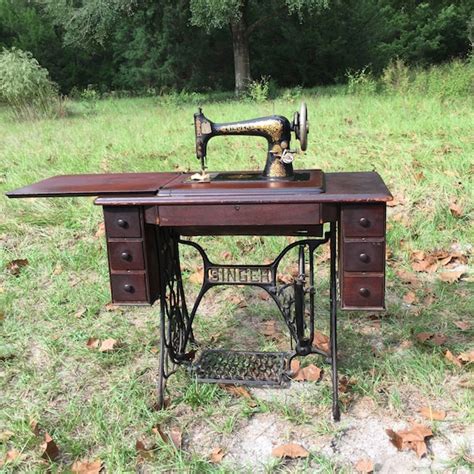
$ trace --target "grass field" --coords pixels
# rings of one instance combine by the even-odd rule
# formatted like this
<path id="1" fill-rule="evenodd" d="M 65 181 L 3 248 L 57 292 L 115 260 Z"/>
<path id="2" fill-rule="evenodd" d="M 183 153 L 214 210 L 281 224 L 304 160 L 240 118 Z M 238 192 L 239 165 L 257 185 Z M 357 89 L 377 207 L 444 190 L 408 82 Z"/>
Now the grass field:
<path id="1" fill-rule="evenodd" d="M 1 231 L 0 316 L 0 460 L 17 450 L 1 468 L 6 472 L 68 472 L 74 460 L 100 459 L 107 472 L 251 472 L 352 472 L 358 459 L 370 457 L 379 469 L 391 462 L 410 468 L 468 472 L 474 468 L 472 447 L 474 417 L 472 363 L 454 364 L 444 356 L 448 349 L 454 356 L 473 350 L 474 304 L 472 293 L 473 194 L 474 110 L 472 98 L 443 100 L 410 96 L 349 96 L 334 90 L 321 90 L 302 95 L 308 106 L 311 126 L 308 152 L 296 159 L 296 166 L 321 168 L 326 171 L 375 170 L 380 173 L 396 198 L 388 217 L 387 312 L 381 316 L 340 312 L 340 372 L 352 382 L 343 397 L 343 420 L 337 425 L 330 420 L 330 374 L 328 368 L 320 383 L 295 384 L 288 392 L 253 390 L 254 402 L 237 398 L 218 387 L 193 383 L 183 371 L 170 381 L 171 407 L 161 412 L 154 409 L 158 338 L 158 308 L 108 308 L 109 296 L 105 241 L 99 230 L 101 211 L 92 198 L 11 200 L 0 198 Z M 77 112 L 64 119 L 21 123 L 10 121 L 6 109 L 0 110 L 0 176 L 2 193 L 55 174 L 181 170 L 196 169 L 192 115 L 196 106 L 146 98 L 102 100 L 91 111 L 80 103 L 71 104 Z M 261 334 L 259 322 L 276 314 L 249 289 L 237 290 L 250 302 L 246 308 L 226 288 L 210 295 L 197 322 L 201 339 L 208 343 L 213 335 L 223 346 L 239 333 L 243 347 L 250 339 L 266 350 L 280 345 Z M 209 144 L 209 166 L 214 170 L 259 169 L 263 166 L 266 146 L 262 139 L 219 138 Z M 210 102 L 204 105 L 204 114 L 219 122 L 277 113 L 290 117 L 299 107 L 299 99 L 292 102 Z M 252 261 L 276 254 L 286 240 L 282 238 L 242 238 L 216 238 L 205 243 L 216 262 L 227 248 L 235 261 Z M 419 462 L 413 452 L 394 454 L 383 430 L 413 420 L 425 423 L 434 430 L 427 457 Z M 293 441 L 305 446 L 311 453 L 306 459 L 288 461 L 272 460 L 262 444 L 260 459 L 250 457 L 259 444 L 250 437 L 267 431 L 269 440 L 278 444 Z M 41 457 L 41 438 L 31 430 L 32 420 L 51 435 L 61 451 L 56 461 L 48 464 Z M 103 353 L 85 346 L 89 338 L 115 338 L 120 344 L 116 350 Z M 167 432 L 174 428 L 182 432 L 184 448 L 177 450 L 162 440 L 156 426 Z M 423 420 L 418 411 L 423 406 L 447 412 L 443 421 Z M 437 261 L 437 271 L 414 271 L 412 259 Z M 185 275 L 192 275 L 199 263 L 195 255 L 185 254 Z M 226 454 L 219 464 L 210 463 L 209 454 L 218 447 Z M 29 262 L 16 273 L 9 263 L 18 258 Z M 442 281 L 444 272 L 458 273 L 455 283 Z M 433 337 L 422 342 L 419 333 L 441 334 L 446 339 Z M 154 450 L 136 451 L 138 438 Z M 326 319 L 321 318 L 318 329 L 327 333 Z M 324 368 L 322 359 L 313 361 Z"/>

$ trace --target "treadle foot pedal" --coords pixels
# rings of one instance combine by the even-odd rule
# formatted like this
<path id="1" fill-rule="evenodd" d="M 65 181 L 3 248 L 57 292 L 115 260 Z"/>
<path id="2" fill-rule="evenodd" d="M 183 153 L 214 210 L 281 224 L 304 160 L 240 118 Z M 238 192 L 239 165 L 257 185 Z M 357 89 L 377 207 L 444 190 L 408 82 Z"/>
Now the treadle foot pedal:
<path id="1" fill-rule="evenodd" d="M 283 352 L 229 351 L 225 350 L 214 349 L 203 351 L 199 360 L 191 366 L 191 372 L 196 376 L 198 381 L 207 383 L 238 384 L 253 386 L 283 387 L 289 385 L 289 378 L 287 374 L 288 361 L 291 354 Z"/>

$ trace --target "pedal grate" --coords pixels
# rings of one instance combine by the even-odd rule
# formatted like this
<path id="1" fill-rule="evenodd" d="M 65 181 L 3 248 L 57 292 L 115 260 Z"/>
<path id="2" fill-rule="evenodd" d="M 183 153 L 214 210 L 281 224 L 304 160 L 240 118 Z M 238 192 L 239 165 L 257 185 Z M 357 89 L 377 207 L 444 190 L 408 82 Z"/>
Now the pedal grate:
<path id="1" fill-rule="evenodd" d="M 198 381 L 210 383 L 235 384 L 240 384 L 254 386 L 286 386 L 289 380 L 285 375 L 288 358 L 288 354 L 283 352 L 230 351 L 213 349 L 214 350 L 205 350 L 198 361 L 192 367 L 192 371 L 196 376 Z"/>

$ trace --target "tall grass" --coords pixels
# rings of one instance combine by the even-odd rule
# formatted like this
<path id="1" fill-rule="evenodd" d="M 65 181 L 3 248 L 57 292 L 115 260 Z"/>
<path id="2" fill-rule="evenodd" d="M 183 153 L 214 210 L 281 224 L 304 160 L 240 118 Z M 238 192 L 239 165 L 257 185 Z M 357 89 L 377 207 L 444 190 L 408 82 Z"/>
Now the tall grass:
<path id="1" fill-rule="evenodd" d="M 472 96 L 474 92 L 474 58 L 466 61 L 454 60 L 446 64 L 432 66 L 426 69 L 420 68 L 410 68 L 400 59 L 393 60 L 383 71 L 380 77 L 376 78 L 367 67 L 357 71 L 349 71 L 346 75 L 348 81 L 346 89 L 347 93 L 353 95 L 371 95 L 376 93 L 410 95 L 444 98 L 451 97 L 465 97 Z"/>

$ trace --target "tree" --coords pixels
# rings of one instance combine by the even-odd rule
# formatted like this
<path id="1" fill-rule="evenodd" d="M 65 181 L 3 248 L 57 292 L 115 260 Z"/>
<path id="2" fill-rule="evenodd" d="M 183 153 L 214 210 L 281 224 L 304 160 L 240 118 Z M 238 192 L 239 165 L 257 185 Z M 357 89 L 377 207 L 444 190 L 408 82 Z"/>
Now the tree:
<path id="1" fill-rule="evenodd" d="M 193 25 L 204 27 L 208 31 L 229 26 L 232 34 L 234 63 L 235 85 L 236 95 L 241 95 L 244 91 L 251 79 L 249 44 L 249 38 L 259 25 L 265 22 L 275 21 L 277 9 L 287 8 L 290 13 L 297 13 L 302 20 L 304 10 L 313 10 L 328 7 L 328 0 L 284 0 L 272 1 L 264 6 L 270 7 L 270 11 L 260 10 L 258 17 L 250 21 L 251 14 L 250 9 L 258 3 L 261 7 L 262 2 L 247 0 L 191 0 L 190 4 L 192 16 L 191 21 Z"/>

